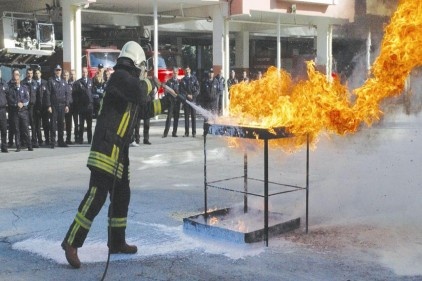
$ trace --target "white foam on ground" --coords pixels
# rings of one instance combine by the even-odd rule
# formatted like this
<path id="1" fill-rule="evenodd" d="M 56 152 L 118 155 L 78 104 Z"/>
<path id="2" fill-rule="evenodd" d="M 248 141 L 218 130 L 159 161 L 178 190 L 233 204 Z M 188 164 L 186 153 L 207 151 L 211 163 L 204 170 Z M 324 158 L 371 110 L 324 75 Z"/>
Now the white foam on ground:
<path id="1" fill-rule="evenodd" d="M 119 254 L 110 256 L 112 261 L 123 260 L 134 260 L 146 257 L 158 255 L 171 255 L 179 252 L 196 251 L 204 252 L 212 254 L 223 255 L 232 259 L 241 259 L 250 256 L 255 256 L 261 254 L 266 248 L 262 243 L 250 244 L 237 244 L 215 240 L 211 238 L 192 236 L 184 233 L 182 226 L 173 227 L 157 224 L 150 224 L 138 223 L 149 228 L 153 228 L 155 232 L 167 238 L 154 241 L 154 238 L 148 239 L 149 235 L 141 238 L 129 237 L 127 242 L 138 246 L 138 253 L 133 255 L 127 255 Z M 62 241 L 51 240 L 41 237 L 34 237 L 13 244 L 12 248 L 16 250 L 25 251 L 50 259 L 60 264 L 67 264 L 63 251 L 60 245 Z M 93 240 L 87 239 L 83 247 L 78 249 L 78 255 L 82 263 L 106 262 L 108 251 L 107 241 Z"/>
<path id="2" fill-rule="evenodd" d="M 162 154 L 156 154 L 158 155 L 154 155 L 147 159 L 143 159 L 141 160 L 142 164 L 141 166 L 136 169 L 138 170 L 143 170 L 151 168 L 164 167 L 169 165 L 169 162 L 166 156 Z"/>
<path id="3" fill-rule="evenodd" d="M 371 257 L 384 266 L 393 270 L 396 274 L 413 276 L 422 275 L 422 207 L 421 171 L 422 115 L 412 116 L 401 114 L 388 114 L 383 123 L 346 138 L 337 137 L 317 143 L 318 148 L 311 153 L 310 182 L 310 231 L 308 235 L 298 235 L 291 240 L 292 246 L 287 248 L 283 239 L 270 239 L 270 249 L 280 246 L 294 252 L 302 241 L 313 249 L 324 251 L 350 249 L 360 251 L 362 259 Z M 130 222 L 142 229 L 150 229 L 148 233 L 140 231 L 138 235 L 129 236 L 128 241 L 138 246 L 138 253 L 134 255 L 113 255 L 111 260 L 134 259 L 157 255 L 169 255 L 179 252 L 195 251 L 221 255 L 236 259 L 259 255 L 268 249 L 262 243 L 248 244 L 235 244 L 210 238 L 185 234 L 181 226 L 173 227 L 157 224 L 144 224 L 137 222 Z M 13 244 L 14 249 L 31 252 L 63 264 L 67 264 L 59 241 L 38 236 Z M 181 153 L 171 154 L 167 161 L 163 155 L 158 154 L 150 158 L 138 158 L 143 169 L 190 162 L 203 161 L 203 152 L 194 153 L 188 151 Z M 105 239 L 94 239 L 91 234 L 79 252 L 82 263 L 106 261 L 108 248 Z M 225 158 L 227 147 L 210 150 L 209 156 L 218 159 Z M 296 213 L 303 218 L 305 208 L 303 203 L 297 205 Z M 185 182 L 177 182 L 175 186 L 191 186 Z M 285 171 L 291 175 L 297 170 Z M 277 199 L 270 203 L 276 205 Z M 302 194 L 300 202 L 304 202 Z M 152 230 L 155 237 L 150 236 Z"/>

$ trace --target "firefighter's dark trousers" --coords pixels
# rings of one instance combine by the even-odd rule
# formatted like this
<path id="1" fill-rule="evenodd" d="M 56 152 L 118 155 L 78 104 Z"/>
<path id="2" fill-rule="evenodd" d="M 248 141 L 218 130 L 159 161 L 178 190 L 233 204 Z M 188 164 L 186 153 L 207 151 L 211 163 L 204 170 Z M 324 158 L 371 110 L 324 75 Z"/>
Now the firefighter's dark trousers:
<path id="1" fill-rule="evenodd" d="M 69 244 L 74 247 L 82 247 L 94 219 L 100 211 L 106 200 L 107 194 L 111 195 L 114 181 L 113 176 L 93 170 L 91 172 L 89 188 L 79 207 L 75 218 L 66 235 L 65 240 Z M 128 207 L 130 199 L 130 192 L 128 176 L 128 166 L 124 170 L 124 175 L 121 181 L 115 181 L 113 202 L 109 208 L 109 227 L 111 227 L 111 240 L 108 236 L 108 247 L 118 247 L 125 244 L 125 233 L 127 222 Z"/>

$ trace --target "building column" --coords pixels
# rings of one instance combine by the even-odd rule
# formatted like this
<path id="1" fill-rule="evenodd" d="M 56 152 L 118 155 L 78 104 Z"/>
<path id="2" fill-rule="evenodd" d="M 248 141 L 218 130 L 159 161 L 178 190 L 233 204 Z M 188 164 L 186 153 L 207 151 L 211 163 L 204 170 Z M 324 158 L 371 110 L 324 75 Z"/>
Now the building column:
<path id="1" fill-rule="evenodd" d="M 224 59 L 223 76 L 225 79 L 225 87 L 223 97 L 223 108 L 222 113 L 225 117 L 226 116 L 228 115 L 229 103 L 229 96 L 227 84 L 227 80 L 229 79 L 230 67 L 230 47 L 229 24 L 229 20 L 225 18 L 225 23 L 224 27 L 225 31 L 224 43 L 225 41 L 224 48 Z"/>
<path id="2" fill-rule="evenodd" d="M 178 37 L 180 36 L 176 37 L 176 42 L 175 46 L 176 44 L 177 53 L 182 53 L 183 44 L 182 39 L 182 37 Z M 177 62 L 177 66 L 181 68 L 185 68 L 184 67 L 182 64 L 181 57 L 179 58 L 178 56 Z"/>
<path id="3" fill-rule="evenodd" d="M 81 62 L 82 52 L 82 48 L 81 44 L 82 40 L 81 35 L 81 12 L 82 8 L 88 8 L 89 4 L 97 1 L 95 0 L 63 0 L 61 4 L 62 6 L 62 13 L 63 35 L 63 68 L 67 70 L 75 69 L 76 73 L 76 77 L 81 77 L 82 69 Z"/>
<path id="4" fill-rule="evenodd" d="M 63 68 L 67 70 L 72 70 L 75 66 L 75 58 L 74 60 L 75 54 L 74 44 L 75 38 L 75 15 L 74 6 L 69 5 L 64 2 L 62 8 L 62 12 L 63 16 L 62 20 L 63 26 Z"/>
<path id="5" fill-rule="evenodd" d="M 332 71 L 332 25 L 329 25 L 327 22 L 317 23 L 317 28 L 316 49 L 317 53 L 316 54 L 316 66 L 318 70 L 324 73 L 329 77 L 331 77 Z"/>
<path id="6" fill-rule="evenodd" d="M 196 45 L 196 49 L 197 51 L 196 53 L 197 71 L 204 70 L 203 67 L 201 58 L 202 58 L 204 51 L 203 53 L 204 46 L 202 45 Z M 182 67 L 184 67 L 184 68 L 188 65 L 186 65 Z M 191 65 L 190 67 L 192 67 Z M 197 74 L 198 76 L 198 73 Z"/>
<path id="7" fill-rule="evenodd" d="M 219 74 L 223 70 L 224 56 L 224 33 L 225 29 L 224 27 L 225 23 L 224 16 L 220 9 L 220 5 L 216 5 L 213 10 L 213 31 L 212 35 L 213 47 L 213 65 L 214 73 Z"/>
<path id="8" fill-rule="evenodd" d="M 228 19 L 228 7 L 227 3 L 223 3 L 214 6 L 213 13 L 213 31 L 212 35 L 213 41 L 213 67 L 214 73 L 219 74 L 226 79 L 227 79 L 229 65 L 228 64 L 230 52 L 229 51 L 229 44 L 228 42 L 229 38 Z M 226 89 L 223 94 L 223 114 L 227 113 L 228 93 Z"/>
<path id="9" fill-rule="evenodd" d="M 81 12 L 82 8 L 79 6 L 74 6 L 75 20 L 74 25 L 74 30 L 75 40 L 73 41 L 75 54 L 74 53 L 73 60 L 73 65 L 71 65 L 71 69 L 75 69 L 76 77 L 81 77 L 82 75 L 82 67 L 81 63 L 82 59 L 82 37 L 81 32 L 82 34 L 81 28 L 82 30 L 81 23 Z"/>
<path id="10" fill-rule="evenodd" d="M 247 31 L 241 31 L 237 33 L 236 34 L 235 39 L 236 53 L 235 62 L 236 68 L 249 69 L 249 32 Z"/>
<path id="11" fill-rule="evenodd" d="M 371 56 L 372 38 L 371 31 L 369 30 L 367 35 L 366 46 L 366 69 L 368 73 L 370 72 L 371 64 Z"/>
<path id="12" fill-rule="evenodd" d="M 281 30 L 280 19 L 280 15 L 278 15 L 277 24 L 277 56 L 276 61 L 277 69 L 280 70 L 281 68 Z"/>

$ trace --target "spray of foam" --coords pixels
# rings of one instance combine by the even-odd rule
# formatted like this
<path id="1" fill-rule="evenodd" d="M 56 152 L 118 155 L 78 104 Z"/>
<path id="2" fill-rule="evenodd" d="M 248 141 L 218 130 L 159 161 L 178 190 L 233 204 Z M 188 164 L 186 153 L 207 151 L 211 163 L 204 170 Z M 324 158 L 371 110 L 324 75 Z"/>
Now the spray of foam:
<path id="1" fill-rule="evenodd" d="M 214 123 L 217 118 L 217 115 L 214 114 L 198 105 L 190 101 L 186 100 L 186 104 L 187 103 L 199 113 L 209 122 L 210 122 Z"/>

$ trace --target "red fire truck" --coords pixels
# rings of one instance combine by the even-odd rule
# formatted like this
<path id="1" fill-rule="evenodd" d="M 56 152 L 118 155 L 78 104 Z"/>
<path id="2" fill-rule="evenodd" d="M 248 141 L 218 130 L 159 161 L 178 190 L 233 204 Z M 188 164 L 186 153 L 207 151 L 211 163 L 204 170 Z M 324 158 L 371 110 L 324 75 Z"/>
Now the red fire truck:
<path id="1" fill-rule="evenodd" d="M 93 46 L 91 48 L 83 49 L 82 66 L 88 68 L 88 73 L 90 78 L 94 77 L 98 70 L 98 65 L 101 64 L 103 65 L 104 69 L 113 69 L 113 67 L 116 63 L 118 57 L 121 51 L 114 46 L 105 48 Z"/>
<path id="2" fill-rule="evenodd" d="M 173 68 L 178 66 L 178 79 L 180 80 L 184 75 L 184 70 L 180 67 L 181 57 L 180 55 L 170 50 L 160 50 L 158 56 L 158 61 L 156 64 L 154 61 L 154 54 L 152 50 L 147 50 L 146 53 L 148 64 L 149 71 L 148 72 L 148 76 L 152 77 L 154 74 L 154 68 L 157 67 L 158 69 L 158 78 L 160 82 L 164 83 L 173 76 Z M 158 90 L 158 97 L 161 97 L 164 93 L 163 87 Z"/>

